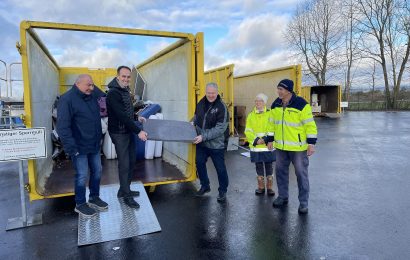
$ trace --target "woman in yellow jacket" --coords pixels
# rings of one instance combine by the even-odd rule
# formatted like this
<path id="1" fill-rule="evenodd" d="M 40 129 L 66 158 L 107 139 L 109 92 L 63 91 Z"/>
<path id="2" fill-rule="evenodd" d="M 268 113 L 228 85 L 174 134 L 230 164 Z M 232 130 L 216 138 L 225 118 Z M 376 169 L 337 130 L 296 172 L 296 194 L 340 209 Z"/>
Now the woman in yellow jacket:
<path id="1" fill-rule="evenodd" d="M 275 160 L 275 152 L 268 150 L 267 143 L 273 141 L 273 131 L 270 130 L 271 124 L 269 123 L 271 114 L 266 107 L 267 99 L 268 99 L 267 95 L 260 93 L 255 97 L 255 108 L 247 116 L 245 133 L 250 149 L 251 162 L 255 163 L 256 168 L 258 188 L 254 191 L 256 195 L 261 195 L 265 193 L 265 173 L 267 181 L 266 188 L 268 196 L 274 196 L 275 194 L 273 187 L 273 163 Z"/>

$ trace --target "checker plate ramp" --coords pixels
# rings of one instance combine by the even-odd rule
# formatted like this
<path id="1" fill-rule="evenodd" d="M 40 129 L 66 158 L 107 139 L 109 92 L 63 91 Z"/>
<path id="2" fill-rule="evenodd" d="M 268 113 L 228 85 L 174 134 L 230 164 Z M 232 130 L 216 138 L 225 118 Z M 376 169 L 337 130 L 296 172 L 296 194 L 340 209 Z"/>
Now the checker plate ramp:
<path id="1" fill-rule="evenodd" d="M 195 128 L 190 122 L 171 120 L 165 120 L 147 119 L 143 126 L 144 131 L 148 132 L 148 139 L 151 140 L 166 141 L 183 142 L 187 142 L 192 143 L 195 137 L 197 136 Z"/>
<path id="2" fill-rule="evenodd" d="M 100 193 L 100 197 L 109 204 L 108 210 L 99 212 L 97 215 L 90 218 L 79 216 L 78 227 L 78 246 L 99 243 L 114 240 L 132 237 L 145 234 L 161 231 L 161 228 L 145 190 L 143 185 L 141 182 L 131 183 L 132 190 L 140 191 L 140 196 L 134 198 L 140 205 L 140 209 L 133 209 L 124 204 L 123 200 L 117 198 L 117 192 L 119 188 L 119 184 L 101 186 Z"/>

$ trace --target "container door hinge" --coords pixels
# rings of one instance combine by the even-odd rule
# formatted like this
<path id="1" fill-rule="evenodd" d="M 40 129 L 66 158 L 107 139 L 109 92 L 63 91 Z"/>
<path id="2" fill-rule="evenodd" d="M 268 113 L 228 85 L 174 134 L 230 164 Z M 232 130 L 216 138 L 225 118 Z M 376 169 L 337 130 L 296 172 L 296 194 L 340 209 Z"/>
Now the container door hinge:
<path id="1" fill-rule="evenodd" d="M 17 51 L 18 51 L 21 56 L 22 54 L 22 52 L 20 43 L 17 41 L 16 44 Z"/>
<path id="2" fill-rule="evenodd" d="M 200 43 L 198 38 L 196 38 L 195 41 L 194 45 L 196 53 L 197 52 L 201 51 L 200 50 Z"/>
<path id="3" fill-rule="evenodd" d="M 31 192 L 31 187 L 29 183 L 26 183 L 24 186 L 25 190 L 29 193 Z"/>
<path id="4" fill-rule="evenodd" d="M 151 193 L 155 192 L 156 186 L 157 185 L 151 185 L 153 186 L 149 186 L 149 193 Z"/>
<path id="5" fill-rule="evenodd" d="M 200 83 L 201 82 L 197 81 L 195 83 L 195 90 L 199 90 L 200 88 Z"/>
<path id="6" fill-rule="evenodd" d="M 197 95 L 199 95 L 200 85 L 199 81 L 196 81 L 195 84 L 194 88 L 196 96 Z"/>
<path id="7" fill-rule="evenodd" d="M 23 113 L 22 115 L 21 113 L 20 118 L 23 122 L 24 123 L 26 123 L 26 117 Z"/>

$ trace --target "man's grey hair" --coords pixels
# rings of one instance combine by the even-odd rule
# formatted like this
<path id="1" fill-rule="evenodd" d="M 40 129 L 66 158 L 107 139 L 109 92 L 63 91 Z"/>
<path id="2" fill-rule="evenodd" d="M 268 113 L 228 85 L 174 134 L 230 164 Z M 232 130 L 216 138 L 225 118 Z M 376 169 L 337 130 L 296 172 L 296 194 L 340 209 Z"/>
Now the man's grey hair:
<path id="1" fill-rule="evenodd" d="M 215 88 L 218 92 L 218 85 L 216 83 L 212 82 L 211 82 L 206 84 L 206 88 L 211 87 Z"/>
<path id="2" fill-rule="evenodd" d="M 77 78 L 75 82 L 75 84 L 77 84 L 83 80 L 83 79 L 87 78 L 91 78 L 92 77 L 88 74 L 80 74 Z"/>

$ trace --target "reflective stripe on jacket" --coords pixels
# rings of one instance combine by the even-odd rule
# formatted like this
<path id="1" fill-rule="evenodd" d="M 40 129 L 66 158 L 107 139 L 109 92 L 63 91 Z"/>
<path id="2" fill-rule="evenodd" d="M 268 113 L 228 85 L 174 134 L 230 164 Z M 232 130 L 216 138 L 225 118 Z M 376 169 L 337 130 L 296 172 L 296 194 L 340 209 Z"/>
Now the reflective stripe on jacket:
<path id="1" fill-rule="evenodd" d="M 250 150 L 256 152 L 264 152 L 269 151 L 266 145 L 269 141 L 273 141 L 273 126 L 268 122 L 270 122 L 269 118 L 271 115 L 270 111 L 264 107 L 264 111 L 260 112 L 255 108 L 248 114 L 246 122 L 245 134 L 247 139 L 249 143 Z M 257 144 L 258 139 L 264 139 L 265 144 Z"/>
<path id="2" fill-rule="evenodd" d="M 287 151 L 302 151 L 307 150 L 308 144 L 315 144 L 317 140 L 317 128 L 312 114 L 311 107 L 303 98 L 297 96 L 293 93 L 292 97 L 286 107 L 283 107 L 281 99 L 277 98 L 273 103 L 271 107 L 271 113 L 270 122 L 273 127 L 274 137 L 274 146 L 275 148 Z"/>

